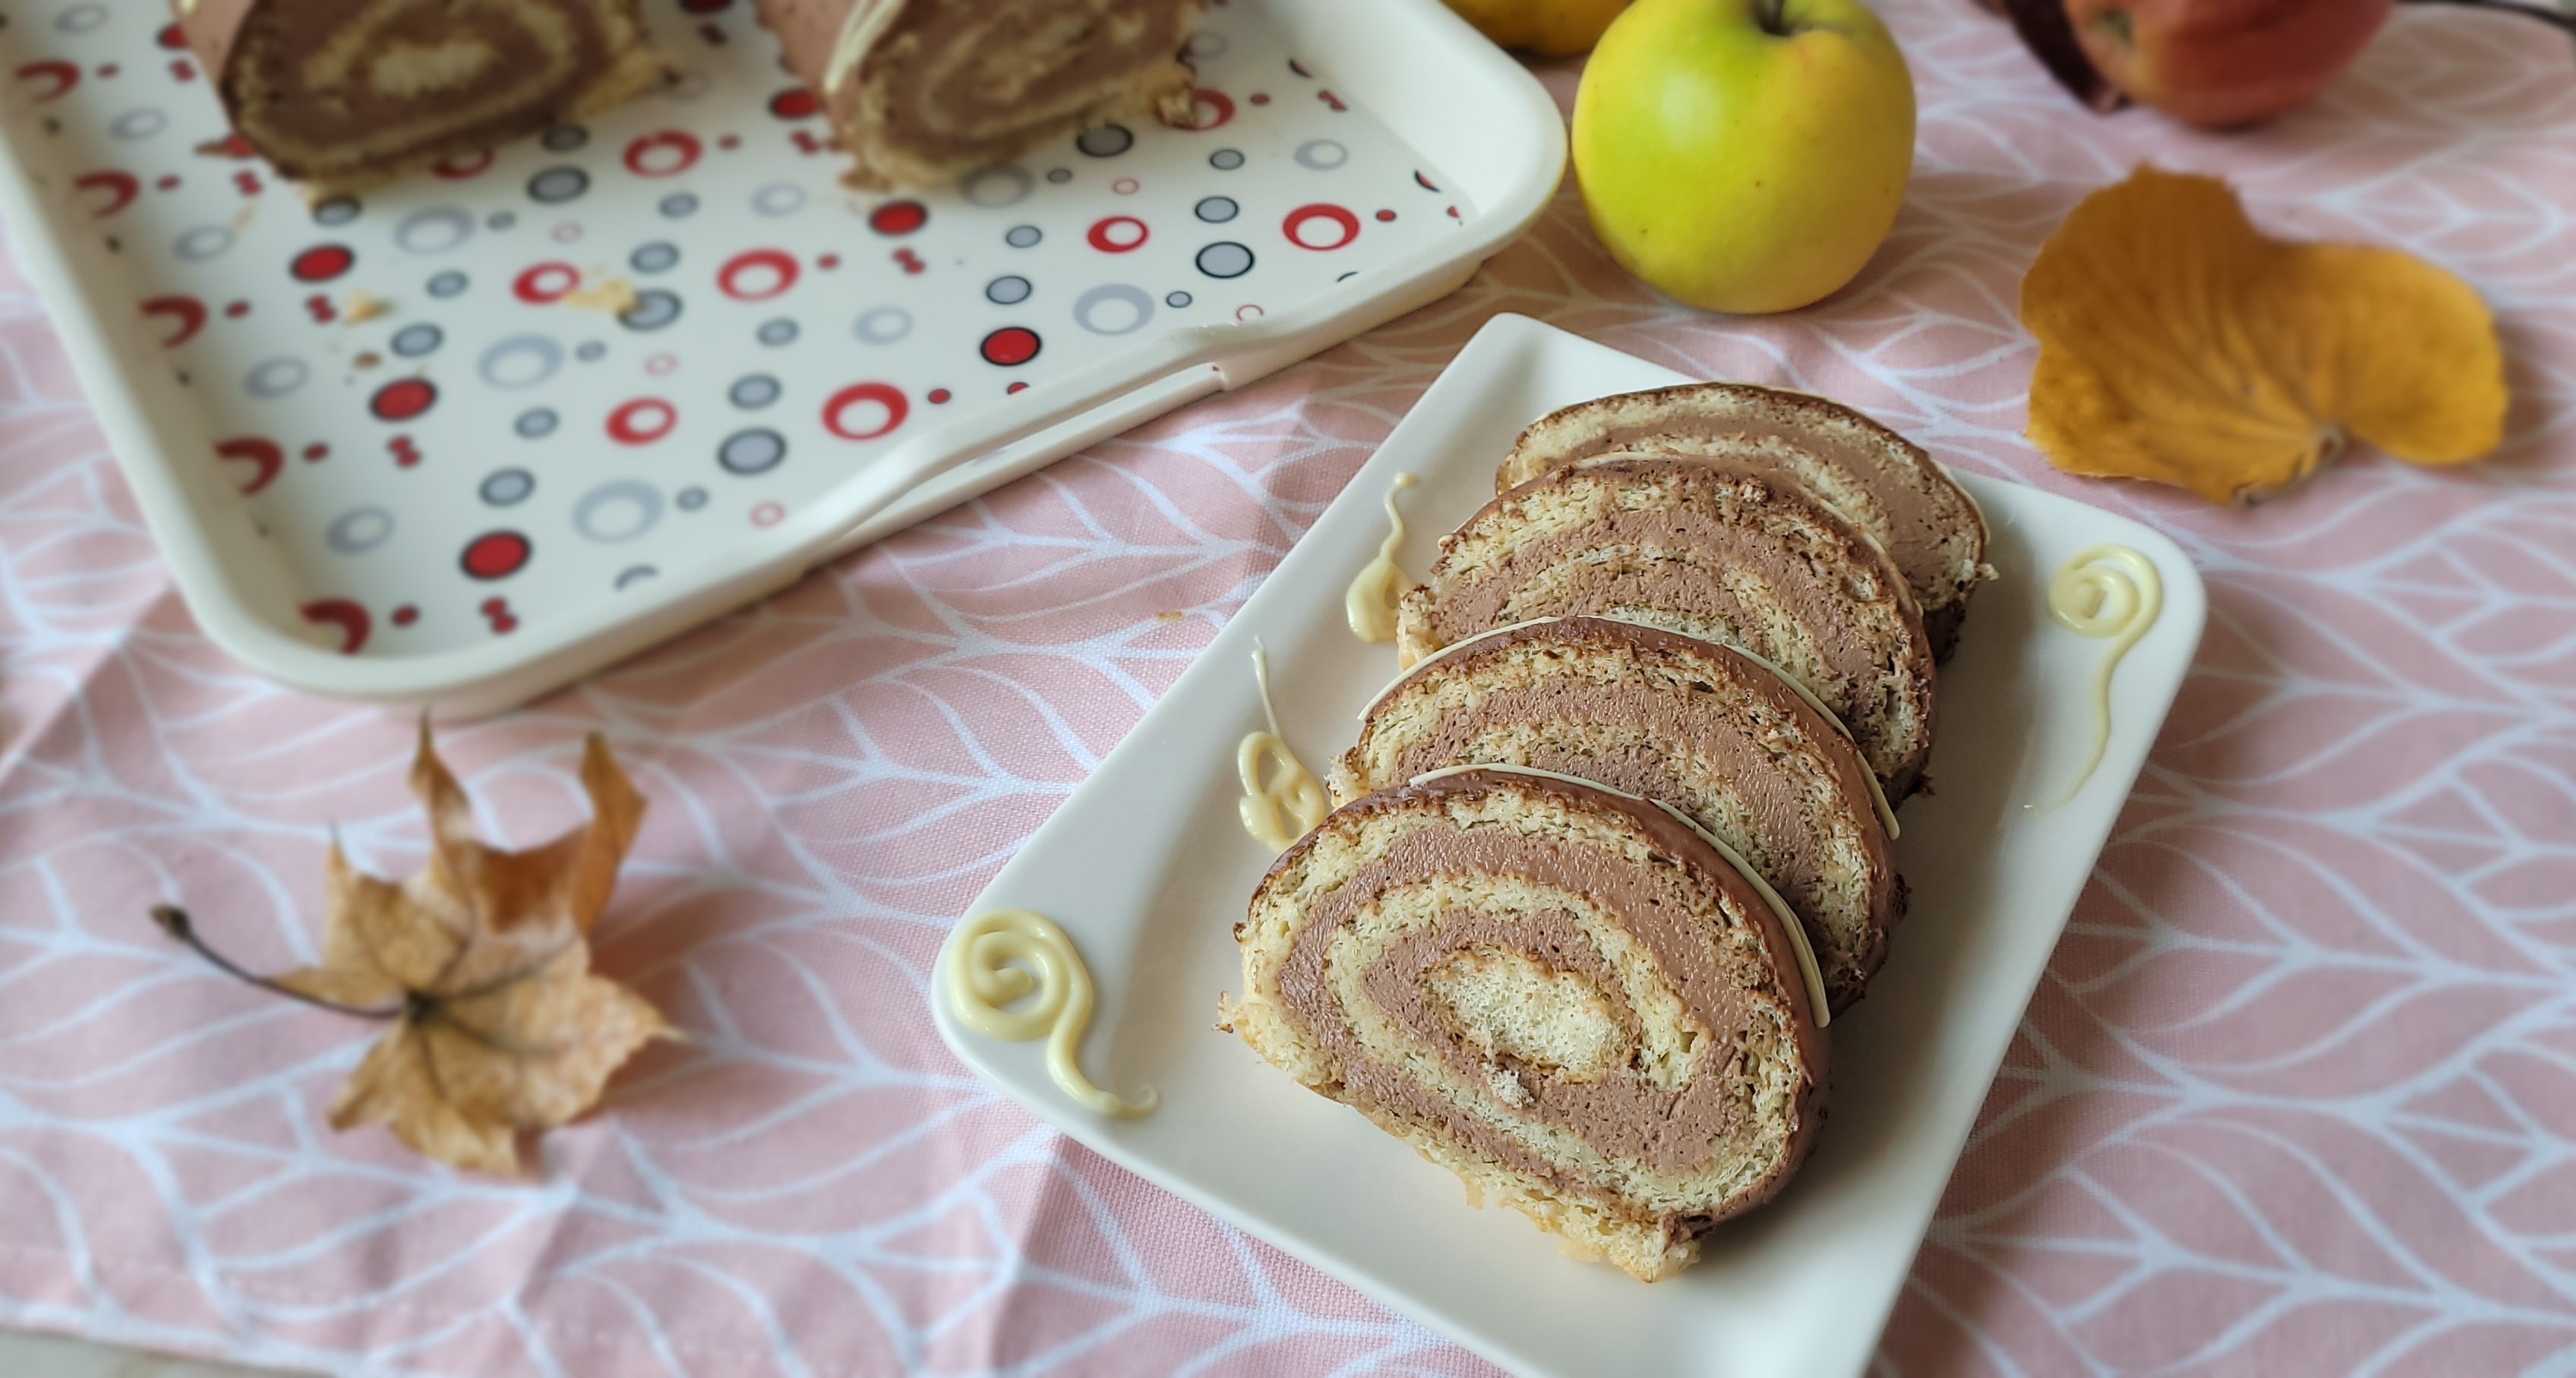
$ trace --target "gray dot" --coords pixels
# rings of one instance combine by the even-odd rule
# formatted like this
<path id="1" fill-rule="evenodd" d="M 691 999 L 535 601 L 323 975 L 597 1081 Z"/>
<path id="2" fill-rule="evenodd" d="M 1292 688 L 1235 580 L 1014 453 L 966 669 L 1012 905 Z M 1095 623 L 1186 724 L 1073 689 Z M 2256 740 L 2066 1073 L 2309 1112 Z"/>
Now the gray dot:
<path id="1" fill-rule="evenodd" d="M 345 224 L 357 218 L 362 208 L 359 200 L 346 196 L 337 196 L 324 201 L 313 208 L 313 218 L 317 223 L 327 226 L 336 226 Z"/>
<path id="2" fill-rule="evenodd" d="M 308 381 L 310 374 L 308 366 L 298 359 L 283 356 L 263 361 L 252 368 L 245 377 L 245 389 L 258 398 L 271 399 L 286 396 L 298 390 Z"/>
<path id="3" fill-rule="evenodd" d="M 160 110 L 146 107 L 124 112 L 109 122 L 110 132 L 118 139 L 130 142 L 148 139 L 160 133 L 168 124 L 167 116 Z"/>
<path id="4" fill-rule="evenodd" d="M 776 378 L 763 374 L 745 375 L 730 386 L 728 397 L 736 407 L 750 410 L 765 408 L 775 402 L 781 394 L 781 385 Z"/>
<path id="5" fill-rule="evenodd" d="M 478 492 L 484 503 L 498 507 L 511 506 L 523 501 L 533 493 L 536 483 L 534 476 L 525 469 L 511 468 L 497 471 L 487 476 L 479 486 Z"/>
<path id="6" fill-rule="evenodd" d="M 1004 236 L 1006 244 L 1015 248 L 1030 248 L 1041 242 L 1043 235 L 1039 227 L 1032 225 L 1022 225 L 1011 228 Z"/>
<path id="7" fill-rule="evenodd" d="M 668 271 L 680 261 L 681 253 L 675 245 L 667 242 L 654 242 L 638 247 L 630 257 L 630 266 L 640 273 L 654 274 Z"/>
<path id="8" fill-rule="evenodd" d="M 675 496 L 675 504 L 684 511 L 696 511 L 706 506 L 709 496 L 705 489 L 694 485 L 681 489 Z"/>
<path id="9" fill-rule="evenodd" d="M 786 454 L 786 442 L 777 432 L 764 429 L 754 429 L 736 433 L 721 444 L 718 455 L 721 466 L 728 471 L 740 475 L 754 475 L 768 471 L 782 462 Z"/>
<path id="10" fill-rule="evenodd" d="M 1025 200 L 1033 191 L 1035 178 L 1025 169 L 1014 164 L 983 169 L 968 179 L 963 186 L 963 193 L 970 203 L 987 208 L 1003 208 Z"/>
<path id="11" fill-rule="evenodd" d="M 654 566 L 646 564 L 633 566 L 623 571 L 617 576 L 614 587 L 621 590 L 632 585 L 658 576 L 658 569 Z"/>
<path id="12" fill-rule="evenodd" d="M 1239 206 L 1234 200 L 1221 196 L 1210 196 L 1199 201 L 1194 208 L 1197 218 L 1207 223 L 1223 223 L 1233 220 L 1239 213 Z"/>
<path id="13" fill-rule="evenodd" d="M 1057 168 L 1049 171 L 1046 175 L 1046 180 L 1053 184 L 1062 184 L 1071 180 L 1072 174 L 1070 170 L 1065 168 Z"/>
<path id="14" fill-rule="evenodd" d="M 217 257 L 229 249 L 234 241 L 231 231 L 223 226 L 206 225 L 192 228 L 182 233 L 174 243 L 173 252 L 180 260 L 188 262 L 201 262 Z"/>
<path id="15" fill-rule="evenodd" d="M 575 357 L 582 362 L 595 362 L 604 357 L 607 351 L 605 344 L 597 341 L 590 341 L 579 345 L 575 351 Z"/>
<path id="16" fill-rule="evenodd" d="M 449 270 L 434 275 L 427 284 L 426 290 L 435 298 L 451 298 L 464 292 L 470 284 L 467 275 L 459 271 Z"/>
<path id="17" fill-rule="evenodd" d="M 1151 297 L 1139 288 L 1122 284 L 1105 284 L 1085 291 L 1076 301 L 1072 312 L 1076 322 L 1094 333 L 1106 335 L 1123 335 L 1140 329 L 1151 319 L 1154 309 Z"/>
<path id="18" fill-rule="evenodd" d="M 650 289 L 637 294 L 634 304 L 619 314 L 619 321 L 629 329 L 648 332 L 662 329 L 677 321 L 682 313 L 682 300 L 673 293 L 658 289 Z"/>
<path id="19" fill-rule="evenodd" d="M 780 182 L 761 187 L 751 198 L 752 207 L 760 215 L 770 218 L 782 218 L 794 215 L 807 205 L 807 193 L 802 187 L 792 183 Z"/>
<path id="20" fill-rule="evenodd" d="M 455 249 L 466 242 L 474 232 L 475 222 L 470 212 L 454 207 L 440 207 L 412 213 L 399 222 L 394 233 L 395 242 L 407 252 L 419 255 L 435 255 Z"/>
<path id="21" fill-rule="evenodd" d="M 1349 152 L 1341 143 L 1328 139 L 1314 139 L 1301 144 L 1293 155 L 1299 164 L 1312 170 L 1327 171 L 1337 169 L 1348 162 Z"/>
<path id="22" fill-rule="evenodd" d="M 353 555 L 367 553 L 382 546 L 393 535 L 396 525 L 393 515 L 383 507 L 367 506 L 350 510 L 331 522 L 325 532 L 326 543 L 336 552 Z"/>
<path id="23" fill-rule="evenodd" d="M 540 142 L 545 149 L 557 152 L 568 152 L 582 148 L 588 141 L 589 135 L 586 129 L 577 125 L 557 125 L 548 128 L 541 135 Z"/>
<path id="24" fill-rule="evenodd" d="M 109 12 L 106 6 L 95 3 L 83 3 L 72 6 L 57 17 L 55 23 L 58 30 L 68 34 L 85 34 L 96 30 L 108 22 Z"/>
<path id="25" fill-rule="evenodd" d="M 776 347 L 791 343 L 799 337 L 799 327 L 793 320 L 778 318 L 763 323 L 757 329 L 757 338 L 761 344 Z"/>
<path id="26" fill-rule="evenodd" d="M 699 207 L 699 200 L 694 194 L 679 192 L 665 197 L 659 204 L 660 213 L 665 217 L 674 219 L 685 218 L 695 213 Z"/>
<path id="27" fill-rule="evenodd" d="M 1211 154 L 1209 162 L 1212 167 L 1221 170 L 1233 170 L 1241 168 L 1246 161 L 1245 156 L 1241 151 L 1229 148 L 1219 150 Z"/>
<path id="28" fill-rule="evenodd" d="M 487 217 L 485 223 L 487 227 L 495 231 L 505 231 L 515 226 L 517 218 L 514 212 L 506 211 L 497 211 Z"/>
<path id="29" fill-rule="evenodd" d="M 1124 126 L 1116 124 L 1104 124 L 1085 131 L 1076 140 L 1076 147 L 1086 155 L 1097 158 L 1113 157 L 1124 153 L 1132 147 L 1135 141 L 1133 133 Z"/>
<path id="30" fill-rule="evenodd" d="M 577 199 L 589 188 L 589 176 L 578 167 L 560 166 L 539 171 L 528 183 L 527 190 L 532 199 L 545 204 L 561 204 Z"/>
<path id="31" fill-rule="evenodd" d="M 550 408 L 538 407 L 524 412 L 516 418 L 513 424 L 515 432 L 524 438 L 537 439 L 551 434 L 559 427 L 559 414 Z"/>
<path id="32" fill-rule="evenodd" d="M 1176 309 L 1186 308 L 1192 304 L 1193 299 L 1190 293 L 1176 290 L 1168 294 L 1165 299 L 1165 304 L 1169 307 Z"/>
<path id="33" fill-rule="evenodd" d="M 487 384 L 505 390 L 522 390 L 540 385 L 549 379 L 560 369 L 564 354 L 562 345 L 543 335 L 524 334 L 506 338 L 488 347 L 477 361 L 477 373 Z"/>
<path id="34" fill-rule="evenodd" d="M 1027 300 L 1033 289 L 1028 280 L 1018 276 L 1004 276 L 991 281 L 984 290 L 988 300 L 1000 305 L 1014 305 Z"/>
<path id="35" fill-rule="evenodd" d="M 909 313 L 898 307 L 879 307 L 863 313 L 855 322 L 855 331 L 859 338 L 870 344 L 883 345 L 899 341 L 909 334 L 913 327 L 913 320 Z"/>
<path id="36" fill-rule="evenodd" d="M 1224 241 L 1205 246 L 1196 257 L 1196 264 L 1200 271 L 1213 278 L 1228 279 L 1239 277 L 1250 271 L 1255 261 L 1252 251 L 1242 244 Z"/>
<path id="37" fill-rule="evenodd" d="M 390 342 L 391 349 L 398 355 L 405 357 L 419 357 L 434 352 L 443 342 L 443 331 L 435 324 L 417 323 L 405 327 L 395 333 Z"/>
<path id="38" fill-rule="evenodd" d="M 619 544 L 642 536 L 660 521 L 664 502 L 658 489 L 640 480 L 621 479 L 605 482 L 585 493 L 575 506 L 572 517 L 574 528 L 590 540 L 605 544 Z"/>

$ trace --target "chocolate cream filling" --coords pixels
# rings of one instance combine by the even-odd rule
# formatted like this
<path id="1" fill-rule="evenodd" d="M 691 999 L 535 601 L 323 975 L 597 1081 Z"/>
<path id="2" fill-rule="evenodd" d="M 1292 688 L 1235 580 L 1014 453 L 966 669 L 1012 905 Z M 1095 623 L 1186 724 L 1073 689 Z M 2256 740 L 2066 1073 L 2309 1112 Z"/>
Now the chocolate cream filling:
<path id="1" fill-rule="evenodd" d="M 1884 669 L 1872 649 L 1875 639 L 1851 615 L 1856 601 L 1782 540 L 1766 539 L 1691 507 L 1618 511 L 1515 552 L 1508 566 L 1443 594 L 1435 604 L 1431 623 L 1442 645 L 1492 626 L 1549 615 L 1675 612 L 1725 625 L 1737 639 L 1777 663 L 1795 659 L 1765 631 L 1764 610 L 1750 606 L 1724 575 L 1749 576 L 1810 641 L 1833 684 L 1810 686 L 1849 718 L 1860 693 L 1880 680 Z M 1530 587 L 1564 566 L 1576 572 L 1574 583 L 1540 591 Z"/>
<path id="2" fill-rule="evenodd" d="M 352 4 L 347 0 L 271 0 L 250 8 L 207 3 L 192 15 L 186 31 L 211 68 L 221 59 L 219 82 L 237 125 L 293 176 L 397 161 L 415 149 L 497 143 L 523 132 L 536 114 L 573 105 L 587 82 L 608 70 L 614 58 L 594 5 L 583 0 L 517 0 L 510 4 Z"/>
<path id="3" fill-rule="evenodd" d="M 1026 131 L 1070 121 L 1124 91 L 1136 73 L 1176 59 L 1198 7 L 1188 0 L 909 0 L 853 68 L 855 78 L 828 92 L 836 122 L 846 125 L 860 114 L 864 88 L 879 87 L 885 139 L 930 162 L 952 162 L 982 157 Z"/>
<path id="4" fill-rule="evenodd" d="M 1385 891 L 1437 874 L 1513 874 L 1566 894 L 1588 897 L 1607 908 L 1648 951 L 1693 1021 L 1713 1034 L 1693 1062 L 1686 1085 L 1676 1093 L 1653 1086 L 1635 1066 L 1621 1066 L 1600 1082 L 1559 1081 L 1538 1069 L 1515 1068 L 1532 1102 L 1518 1113 L 1571 1130 L 1603 1155 L 1672 1174 L 1704 1168 L 1743 1121 L 1745 1107 L 1731 1094 L 1743 1043 L 1756 1026 L 1745 995 L 1724 978 L 1708 945 L 1695 937 L 1668 887 L 1637 868 L 1590 851 L 1535 839 L 1461 830 L 1444 818 L 1425 821 L 1312 908 L 1278 979 L 1283 1002 L 1338 1059 L 1351 1089 L 1404 1118 L 1437 1125 L 1481 1155 L 1516 1171 L 1628 1210 L 1612 1188 L 1571 1179 L 1492 1123 L 1377 1060 L 1359 1041 L 1336 1002 L 1327 968 L 1334 935 Z M 1433 1012 L 1420 977 L 1452 952 L 1479 945 L 1530 952 L 1555 969 L 1580 972 L 1608 996 L 1632 1047 L 1643 1035 L 1605 961 L 1568 915 L 1539 915 L 1507 920 L 1462 911 L 1404 940 L 1364 976 L 1364 989 L 1380 1010 L 1465 1078 L 1482 1085 L 1488 1059 Z"/>

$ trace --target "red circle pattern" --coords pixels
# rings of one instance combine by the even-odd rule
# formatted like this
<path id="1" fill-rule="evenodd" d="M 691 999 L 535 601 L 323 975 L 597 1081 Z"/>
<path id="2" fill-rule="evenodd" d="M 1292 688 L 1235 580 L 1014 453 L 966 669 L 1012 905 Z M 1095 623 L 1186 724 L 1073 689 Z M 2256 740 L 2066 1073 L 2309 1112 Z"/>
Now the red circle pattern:
<path id="1" fill-rule="evenodd" d="M 581 272 L 572 265 L 558 261 L 550 261 L 531 266 L 520 273 L 513 283 L 514 294 L 522 301 L 537 305 L 551 304 L 569 294 L 580 285 Z"/>
<path id="2" fill-rule="evenodd" d="M 608 435 L 620 444 L 636 446 L 654 443 L 668 436 L 677 425 L 678 415 L 675 407 L 659 398 L 638 398 L 621 404 L 609 416 L 606 427 Z"/>
<path id="3" fill-rule="evenodd" d="M 436 386 L 425 379 L 407 378 L 388 383 L 374 394 L 369 404 L 371 412 L 380 420 L 398 422 L 414 419 L 430 410 L 438 396 Z"/>
<path id="4" fill-rule="evenodd" d="M 694 135 L 679 130 L 664 130 L 638 137 L 625 150 L 623 160 L 628 170 L 638 176 L 657 179 L 680 175 L 693 167 L 702 155 L 703 145 Z"/>
<path id="5" fill-rule="evenodd" d="M 924 228 L 928 219 L 928 209 L 919 201 L 903 200 L 880 205 L 869 213 L 869 226 L 877 233 L 891 237 L 908 235 Z"/>
<path id="6" fill-rule="evenodd" d="M 783 295 L 795 285 L 800 273 L 799 265 L 792 255 L 774 248 L 747 251 L 732 258 L 718 272 L 718 285 L 727 296 L 738 301 L 753 302 L 765 301 Z M 744 275 L 764 270 L 775 276 L 775 282 L 764 287 L 746 287 L 742 280 Z"/>
<path id="7" fill-rule="evenodd" d="M 1288 214 L 1283 223 L 1283 233 L 1290 242 L 1310 251 L 1327 252 L 1340 249 L 1355 241 L 1361 231 L 1361 223 L 1356 215 L 1343 207 L 1326 203 L 1315 203 L 1300 207 Z M 1320 219 L 1330 220 L 1341 229 L 1340 237 L 1332 243 L 1314 243 L 1303 237 L 1301 230 L 1308 223 Z"/>
<path id="8" fill-rule="evenodd" d="M 835 436 L 852 441 L 869 441 L 888 435 L 900 427 L 908 417 L 909 405 L 906 395 L 899 388 L 880 382 L 864 382 L 841 389 L 828 400 L 823 411 L 823 423 Z M 870 402 L 883 406 L 886 416 L 882 423 L 868 430 L 851 429 L 846 422 L 845 413 L 851 408 Z"/>
<path id="9" fill-rule="evenodd" d="M 1140 248 L 1150 239 L 1150 231 L 1144 222 L 1131 216 L 1114 216 L 1100 220 L 1090 228 L 1087 238 L 1092 247 L 1104 253 L 1123 254 Z M 1122 236 L 1131 232 L 1134 238 L 1128 240 Z"/>
<path id="10" fill-rule="evenodd" d="M 515 531 L 499 530 L 480 535 L 467 545 L 460 557 L 460 566 L 469 577 L 484 581 L 506 578 L 524 568 L 532 556 L 532 544 L 527 536 Z"/>
<path id="11" fill-rule="evenodd" d="M 985 337 L 980 346 L 981 357 L 996 365 L 1012 368 L 1026 363 L 1038 356 L 1043 342 L 1035 332 L 1024 327 L 1013 326 L 995 330 Z"/>
<path id="12" fill-rule="evenodd" d="M 347 273 L 355 265 L 356 257 L 353 251 L 343 245 L 329 244 L 307 249 L 297 255 L 290 265 L 290 271 L 296 280 L 307 283 L 320 283 L 330 281 Z"/>

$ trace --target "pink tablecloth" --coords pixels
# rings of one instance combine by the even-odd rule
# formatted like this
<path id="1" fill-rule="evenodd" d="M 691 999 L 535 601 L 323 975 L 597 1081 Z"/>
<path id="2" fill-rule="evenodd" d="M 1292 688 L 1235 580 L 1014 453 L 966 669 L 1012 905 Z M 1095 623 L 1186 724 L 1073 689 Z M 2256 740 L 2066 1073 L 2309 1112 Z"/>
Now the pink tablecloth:
<path id="1" fill-rule="evenodd" d="M 2576 1358 L 2576 393 L 2576 63 L 2537 26 L 2452 11 L 2409 13 L 2314 110 L 2246 137 L 2192 137 L 2140 112 L 2100 121 L 2075 110 L 1968 0 L 1891 0 L 1922 89 L 1921 157 L 1905 218 L 1861 284 L 1825 308 L 1773 321 L 1712 320 L 1651 299 L 1607 264 L 1571 196 L 1455 298 L 1248 391 L 1196 406 L 836 566 L 776 599 L 540 705 L 447 739 L 493 830 L 524 843 L 576 818 L 578 735 L 604 727 L 655 805 L 603 933 L 601 964 L 659 1000 L 696 1038 L 621 1077 L 604 1113 L 547 1139 L 543 1182 L 521 1187 L 429 1169 L 374 1132 L 334 1137 L 321 1111 L 373 1031 L 221 981 L 158 938 L 146 906 L 181 898 L 243 959 L 276 967 L 313 951 L 327 828 L 382 872 L 415 865 L 422 835 L 401 781 L 408 723 L 287 695 L 230 666 L 190 625 L 23 282 L 0 294 L 0 1321 L 299 1366 L 447 1374 L 1339 1373 L 1484 1371 L 1467 1353 L 1072 1147 L 970 1079 L 939 1047 L 924 1010 L 925 975 L 942 932 L 996 866 L 1130 728 L 1483 319 L 1515 309 L 1685 370 L 1813 387 L 1865 406 L 1967 466 L 2133 512 L 2177 535 L 2209 576 L 2213 614 L 2198 669 L 2038 995 L 1882 1346 L 1894 1370 L 2559 1371 Z M 2253 512 L 2053 474 L 2019 436 L 2032 349 L 2013 319 L 2017 274 L 2074 199 L 2143 158 L 2232 174 L 2277 226 L 2403 244 L 2467 275 L 2500 308 L 2518 401 L 2504 453 L 2469 472 L 2422 474 L 2367 455 Z"/>

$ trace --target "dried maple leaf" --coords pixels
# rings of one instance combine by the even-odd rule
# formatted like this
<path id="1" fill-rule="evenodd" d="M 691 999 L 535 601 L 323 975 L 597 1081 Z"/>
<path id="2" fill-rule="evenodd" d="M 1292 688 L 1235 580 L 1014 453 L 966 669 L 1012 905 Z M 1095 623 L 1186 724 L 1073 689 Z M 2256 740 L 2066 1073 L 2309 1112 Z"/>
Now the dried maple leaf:
<path id="1" fill-rule="evenodd" d="M 587 937 L 647 807 L 597 734 L 588 739 L 581 775 L 595 813 L 591 822 L 540 848 L 520 853 L 487 847 L 475 838 L 467 798 L 436 754 L 425 721 L 410 781 L 430 817 L 433 851 L 426 867 L 398 886 L 354 871 L 335 842 L 329 856 L 329 910 L 321 964 L 255 982 L 327 1007 L 396 1020 L 347 1081 L 329 1117 L 335 1130 L 382 1123 L 413 1150 L 461 1168 L 504 1174 L 521 1171 L 514 1135 L 558 1126 L 594 1105 L 607 1078 L 647 1041 L 680 1036 L 647 1001 L 613 981 L 590 974 Z M 227 969 L 245 975 L 199 943 L 179 910 L 160 910 L 155 919 Z"/>
<path id="2" fill-rule="evenodd" d="M 2128 180 L 2088 195 L 2049 239 L 2023 281 L 2020 316 L 2042 345 L 2031 387 L 2029 435 L 2059 468 L 2078 474 L 2140 478 L 2186 487 L 2215 502 L 2256 499 L 2305 477 L 2354 438 L 2415 464 L 2452 464 L 2479 458 L 2499 444 L 2508 396 L 2492 316 L 2467 283 L 2408 254 L 2367 246 L 2276 241 L 2257 231 L 2224 181 L 2140 167 Z"/>

